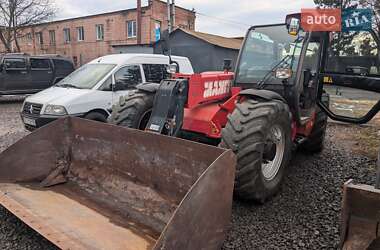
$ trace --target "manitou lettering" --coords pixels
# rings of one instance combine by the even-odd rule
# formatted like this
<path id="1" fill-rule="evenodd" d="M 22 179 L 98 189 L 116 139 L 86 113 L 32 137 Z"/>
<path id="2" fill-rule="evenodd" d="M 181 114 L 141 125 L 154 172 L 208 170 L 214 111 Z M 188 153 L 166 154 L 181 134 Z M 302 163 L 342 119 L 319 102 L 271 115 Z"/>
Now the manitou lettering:
<path id="1" fill-rule="evenodd" d="M 222 95 L 229 93 L 231 86 L 231 80 L 222 80 L 218 81 L 213 81 L 205 82 L 205 85 L 204 98 L 207 98 Z"/>

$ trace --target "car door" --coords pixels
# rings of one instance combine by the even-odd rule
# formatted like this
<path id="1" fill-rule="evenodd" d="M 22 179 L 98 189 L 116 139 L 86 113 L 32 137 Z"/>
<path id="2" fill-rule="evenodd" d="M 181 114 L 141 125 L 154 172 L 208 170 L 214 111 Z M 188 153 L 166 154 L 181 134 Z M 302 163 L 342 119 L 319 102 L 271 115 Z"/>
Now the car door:
<path id="1" fill-rule="evenodd" d="M 320 101 L 319 106 L 328 114 L 331 119 L 339 121 L 360 124 L 366 123 L 370 121 L 376 116 L 375 120 L 380 123 L 380 118 L 377 114 L 380 109 L 380 44 L 379 39 L 376 33 L 372 31 L 350 31 L 352 32 L 329 33 L 324 40 L 326 44 L 320 80 L 322 90 L 320 94 L 324 92 L 329 94 L 330 103 L 327 106 Z"/>
<path id="2" fill-rule="evenodd" d="M 53 80 L 53 71 L 50 59 L 38 58 L 30 58 L 30 66 L 31 84 L 33 89 L 35 89 L 42 90 L 47 88 L 50 87 L 51 83 Z"/>
<path id="3" fill-rule="evenodd" d="M 27 62 L 26 58 L 18 58 L 4 58 L 4 70 L 3 75 L 4 73 L 5 92 L 10 93 L 33 93 L 34 91 L 30 83 L 31 77 L 30 79 L 30 74 L 28 69 Z"/>
<path id="4" fill-rule="evenodd" d="M 113 94 L 113 101 L 111 102 L 115 103 L 119 101 L 120 96 L 124 96 L 125 95 L 130 91 L 134 89 L 139 84 L 145 82 L 145 78 L 141 65 L 129 65 L 121 67 L 119 70 L 116 71 L 114 75 Z"/>

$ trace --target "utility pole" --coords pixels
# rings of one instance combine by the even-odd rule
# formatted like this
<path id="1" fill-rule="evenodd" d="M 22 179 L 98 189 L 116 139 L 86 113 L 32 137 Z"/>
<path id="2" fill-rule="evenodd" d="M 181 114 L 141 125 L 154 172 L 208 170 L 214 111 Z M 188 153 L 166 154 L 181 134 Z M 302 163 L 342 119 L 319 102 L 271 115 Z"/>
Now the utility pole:
<path id="1" fill-rule="evenodd" d="M 175 19 L 175 0 L 172 0 L 171 7 L 171 18 L 172 32 L 174 29 L 176 24 Z"/>
<path id="2" fill-rule="evenodd" d="M 168 20 L 168 30 L 170 34 L 174 29 L 175 25 L 175 0 L 167 0 L 167 4 Z"/>
<path id="3" fill-rule="evenodd" d="M 142 42 L 142 30 L 141 32 L 142 26 L 142 13 L 141 0 L 137 0 L 137 31 L 137 43 L 139 46 Z"/>

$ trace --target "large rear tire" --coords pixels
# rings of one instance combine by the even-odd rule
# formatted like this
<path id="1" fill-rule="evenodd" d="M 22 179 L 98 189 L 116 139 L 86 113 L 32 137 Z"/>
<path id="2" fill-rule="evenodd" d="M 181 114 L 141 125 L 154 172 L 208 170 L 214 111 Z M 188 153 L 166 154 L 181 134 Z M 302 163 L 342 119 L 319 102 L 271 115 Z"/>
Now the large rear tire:
<path id="1" fill-rule="evenodd" d="M 119 103 L 113 107 L 112 114 L 108 120 L 109 123 L 120 126 L 137 129 L 144 130 L 149 121 L 152 111 L 154 98 L 154 94 L 137 90 L 129 93 L 127 96 L 121 97 Z"/>
<path id="2" fill-rule="evenodd" d="M 238 103 L 234 112 L 228 118 L 228 122 L 222 133 L 222 142 L 221 146 L 229 148 L 233 150 L 237 156 L 238 160 L 236 172 L 235 193 L 239 198 L 247 200 L 254 200 L 263 203 L 277 193 L 282 183 L 285 171 L 291 157 L 292 140 L 291 139 L 291 114 L 289 110 L 288 105 L 280 101 L 274 101 L 260 102 L 249 99 L 241 103 Z"/>

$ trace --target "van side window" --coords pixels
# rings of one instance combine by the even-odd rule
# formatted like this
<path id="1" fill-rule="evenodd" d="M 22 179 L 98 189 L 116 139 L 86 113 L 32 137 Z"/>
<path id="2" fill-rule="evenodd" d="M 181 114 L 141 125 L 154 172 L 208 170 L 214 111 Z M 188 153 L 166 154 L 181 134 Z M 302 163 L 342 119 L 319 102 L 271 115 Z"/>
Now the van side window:
<path id="1" fill-rule="evenodd" d="M 167 65 L 159 64 L 144 64 L 143 67 L 146 79 L 147 82 L 158 83 L 159 83 L 164 79 L 165 79 L 169 78 L 170 74 L 167 71 Z"/>
<path id="2" fill-rule="evenodd" d="M 32 71 L 33 69 L 36 70 L 50 69 L 50 63 L 48 59 L 41 59 L 31 58 L 30 61 Z"/>
<path id="3" fill-rule="evenodd" d="M 110 76 L 102 85 L 99 89 L 101 91 L 112 91 L 112 76 Z"/>
<path id="4" fill-rule="evenodd" d="M 141 83 L 142 83 L 142 78 L 141 74 L 140 67 L 139 65 L 131 65 L 122 68 L 118 70 L 115 74 L 115 80 L 116 90 L 125 90 L 130 89 Z"/>
<path id="5" fill-rule="evenodd" d="M 26 70 L 26 60 L 23 58 L 6 58 L 8 59 L 4 59 L 4 64 L 6 69 L 9 70 Z"/>

